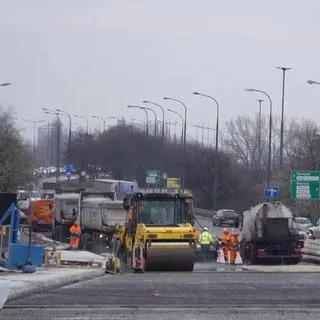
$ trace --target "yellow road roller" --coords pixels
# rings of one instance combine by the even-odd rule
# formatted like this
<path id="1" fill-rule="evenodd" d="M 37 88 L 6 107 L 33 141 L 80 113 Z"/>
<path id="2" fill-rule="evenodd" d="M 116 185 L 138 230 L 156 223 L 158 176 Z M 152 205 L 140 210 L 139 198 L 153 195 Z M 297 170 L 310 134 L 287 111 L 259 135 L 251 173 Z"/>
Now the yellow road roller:
<path id="1" fill-rule="evenodd" d="M 107 268 L 114 272 L 119 271 L 119 261 L 124 266 L 129 266 L 134 272 L 155 271 L 193 271 L 195 260 L 196 240 L 193 227 L 194 221 L 194 207 L 192 195 L 188 194 L 154 193 L 135 193 L 124 199 L 123 203 L 124 207 L 127 212 L 127 219 L 125 224 L 118 227 L 112 241 L 113 256 L 108 263 Z"/>

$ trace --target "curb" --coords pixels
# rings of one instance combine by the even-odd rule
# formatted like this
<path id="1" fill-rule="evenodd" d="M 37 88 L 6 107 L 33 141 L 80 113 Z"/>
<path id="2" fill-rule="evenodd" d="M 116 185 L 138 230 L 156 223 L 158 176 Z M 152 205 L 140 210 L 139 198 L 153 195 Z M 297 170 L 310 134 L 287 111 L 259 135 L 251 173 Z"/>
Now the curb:
<path id="1" fill-rule="evenodd" d="M 6 302 L 18 299 L 26 296 L 26 295 L 44 292 L 50 290 L 58 288 L 76 283 L 83 281 L 89 280 L 97 277 L 105 275 L 105 269 L 100 270 L 89 270 L 83 273 L 70 278 L 70 275 L 64 275 L 52 280 L 45 279 L 41 281 L 35 282 L 30 282 L 30 285 L 26 288 L 19 288 L 11 289 Z"/>

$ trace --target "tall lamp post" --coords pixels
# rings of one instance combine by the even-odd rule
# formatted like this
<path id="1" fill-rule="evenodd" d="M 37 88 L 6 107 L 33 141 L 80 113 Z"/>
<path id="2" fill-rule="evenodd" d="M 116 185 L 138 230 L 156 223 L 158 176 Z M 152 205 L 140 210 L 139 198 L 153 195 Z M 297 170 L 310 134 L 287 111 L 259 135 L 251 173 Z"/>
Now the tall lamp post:
<path id="1" fill-rule="evenodd" d="M 86 130 L 88 136 L 89 133 L 89 122 L 87 118 L 87 117 L 80 115 L 76 115 L 78 114 L 74 115 L 74 117 L 84 119 L 86 122 Z"/>
<path id="2" fill-rule="evenodd" d="M 269 138 L 268 155 L 268 159 L 267 180 L 267 184 L 268 188 L 270 186 L 271 174 L 271 155 L 272 137 L 272 101 L 269 94 L 266 92 L 261 90 L 249 88 L 250 89 L 245 89 L 245 91 L 252 92 L 256 92 L 264 94 L 268 99 L 269 101 L 270 110 L 269 121 Z"/>
<path id="3" fill-rule="evenodd" d="M 154 135 L 157 136 L 157 122 L 158 124 L 157 116 L 154 110 L 148 107 L 141 107 L 139 108 L 144 109 L 150 111 L 154 114 L 155 120 L 155 122 Z"/>
<path id="4" fill-rule="evenodd" d="M 162 141 L 164 144 L 164 140 L 165 124 L 165 114 L 164 109 L 160 104 L 153 102 L 145 100 L 145 101 L 142 102 L 144 103 L 151 104 L 159 107 L 162 111 Z"/>
<path id="5" fill-rule="evenodd" d="M 218 161 L 218 152 L 219 132 L 219 115 L 220 109 L 218 101 L 213 97 L 209 95 L 204 94 L 197 92 L 195 92 L 192 94 L 202 96 L 211 99 L 216 105 L 216 125 L 215 144 L 215 169 L 214 182 L 214 186 L 213 203 L 214 209 L 217 209 L 217 195 L 218 177 L 218 166 L 219 168 Z"/>
<path id="6" fill-rule="evenodd" d="M 60 143 L 61 133 L 61 121 L 59 115 L 60 113 L 56 111 L 48 109 L 49 108 L 42 108 L 43 111 L 47 114 L 51 114 L 56 116 L 57 118 L 57 137 L 56 154 L 57 152 L 56 159 L 56 190 L 59 190 L 60 188 L 60 176 L 61 156 L 61 147 Z"/>
<path id="7" fill-rule="evenodd" d="M 284 131 L 284 108 L 285 90 L 285 79 L 286 71 L 290 70 L 293 68 L 281 67 L 276 67 L 277 69 L 282 70 L 282 100 L 281 115 L 281 119 L 280 138 L 280 169 L 284 168 L 283 167 L 283 149 Z"/>
<path id="8" fill-rule="evenodd" d="M 261 129 L 262 119 L 262 102 L 265 100 L 261 99 L 257 99 L 257 100 L 259 104 L 258 124 L 258 167 L 260 172 L 261 166 L 261 133 L 262 127 Z"/>
<path id="9" fill-rule="evenodd" d="M 147 110 L 143 107 L 139 106 L 129 105 L 126 107 L 130 108 L 134 108 L 139 109 L 144 111 L 146 116 L 146 134 L 148 137 L 148 127 L 149 119 Z"/>
<path id="10" fill-rule="evenodd" d="M 183 147 L 184 135 L 184 119 L 183 115 L 182 115 L 179 113 L 169 108 L 168 107 L 167 111 L 173 113 L 177 115 L 181 118 L 182 125 L 181 138 L 181 144 Z"/>
<path id="11" fill-rule="evenodd" d="M 165 97 L 162 99 L 177 102 L 183 106 L 184 108 L 185 114 L 184 119 L 184 123 L 183 142 L 184 151 L 183 164 L 183 170 L 181 188 L 182 186 L 182 192 L 184 192 L 185 183 L 185 179 L 186 161 L 186 132 L 187 114 L 187 108 L 185 104 L 180 100 L 179 100 L 175 98 Z"/>
<path id="12" fill-rule="evenodd" d="M 72 131 L 72 117 L 69 113 L 62 109 L 56 109 L 57 112 L 63 116 L 67 117 L 69 120 L 69 129 L 68 146 L 68 165 L 72 164 L 71 163 L 71 149 Z"/>

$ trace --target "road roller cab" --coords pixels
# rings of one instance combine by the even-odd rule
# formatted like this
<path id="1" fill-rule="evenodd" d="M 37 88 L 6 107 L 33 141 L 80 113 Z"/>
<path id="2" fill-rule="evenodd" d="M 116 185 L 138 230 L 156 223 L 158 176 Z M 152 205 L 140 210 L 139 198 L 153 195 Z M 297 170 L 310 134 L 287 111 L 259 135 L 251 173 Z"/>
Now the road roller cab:
<path id="1" fill-rule="evenodd" d="M 123 204 L 128 213 L 127 223 L 119 228 L 118 235 L 118 239 L 121 243 L 124 255 L 124 261 L 131 264 L 131 268 L 135 271 L 142 271 L 146 270 L 163 271 L 167 270 L 173 271 L 177 270 L 182 271 L 192 271 L 194 266 L 196 241 L 193 228 L 194 222 L 194 209 L 192 196 L 188 194 L 148 193 L 136 193 L 124 199 Z"/>

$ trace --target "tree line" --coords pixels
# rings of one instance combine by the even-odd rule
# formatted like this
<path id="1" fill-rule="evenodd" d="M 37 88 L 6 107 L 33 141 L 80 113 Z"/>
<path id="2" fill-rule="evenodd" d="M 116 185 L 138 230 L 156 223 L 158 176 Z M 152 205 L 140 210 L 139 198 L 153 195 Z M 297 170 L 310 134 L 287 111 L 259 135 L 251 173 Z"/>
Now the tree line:
<path id="1" fill-rule="evenodd" d="M 13 113 L 11 109 L 0 109 L 0 183 L 0 192 L 10 192 L 15 191 L 19 187 L 24 187 L 33 181 L 33 168 L 32 153 L 26 141 L 22 136 L 21 132 L 15 124 Z"/>
<path id="2" fill-rule="evenodd" d="M 224 151 L 219 152 L 217 157 L 211 148 L 202 147 L 195 143 L 187 143 L 186 162 L 186 174 L 185 187 L 192 190 L 199 205 L 203 208 L 212 209 L 213 188 L 214 175 L 218 173 L 218 189 L 217 202 L 218 208 L 234 208 L 240 211 L 263 200 L 263 191 L 266 184 L 268 153 L 268 119 L 263 117 L 260 126 L 257 117 L 239 116 L 226 122 L 226 134 L 221 142 Z M 72 148 L 72 161 L 78 167 L 86 171 L 96 168 L 100 168 L 116 179 L 136 179 L 140 185 L 144 187 L 146 171 L 152 169 L 159 169 L 170 177 L 179 177 L 181 173 L 181 164 L 184 154 L 180 141 L 162 143 L 161 137 L 146 136 L 145 132 L 138 130 L 122 121 L 120 125 L 111 128 L 104 132 L 91 135 L 80 131 L 74 134 Z M 297 214 L 316 216 L 316 201 L 290 201 L 290 172 L 297 169 L 314 170 L 318 168 L 320 149 L 317 124 L 310 120 L 300 120 L 292 119 L 286 122 L 284 130 L 284 147 L 283 168 L 279 168 L 279 145 L 280 139 L 279 120 L 275 118 L 273 122 L 272 135 L 272 167 L 272 185 L 280 185 L 280 199 L 297 211 Z M 219 172 L 215 173 L 215 162 L 218 158 Z M 259 136 L 261 136 L 259 153 Z M 257 134 L 261 127 L 261 135 Z"/>

